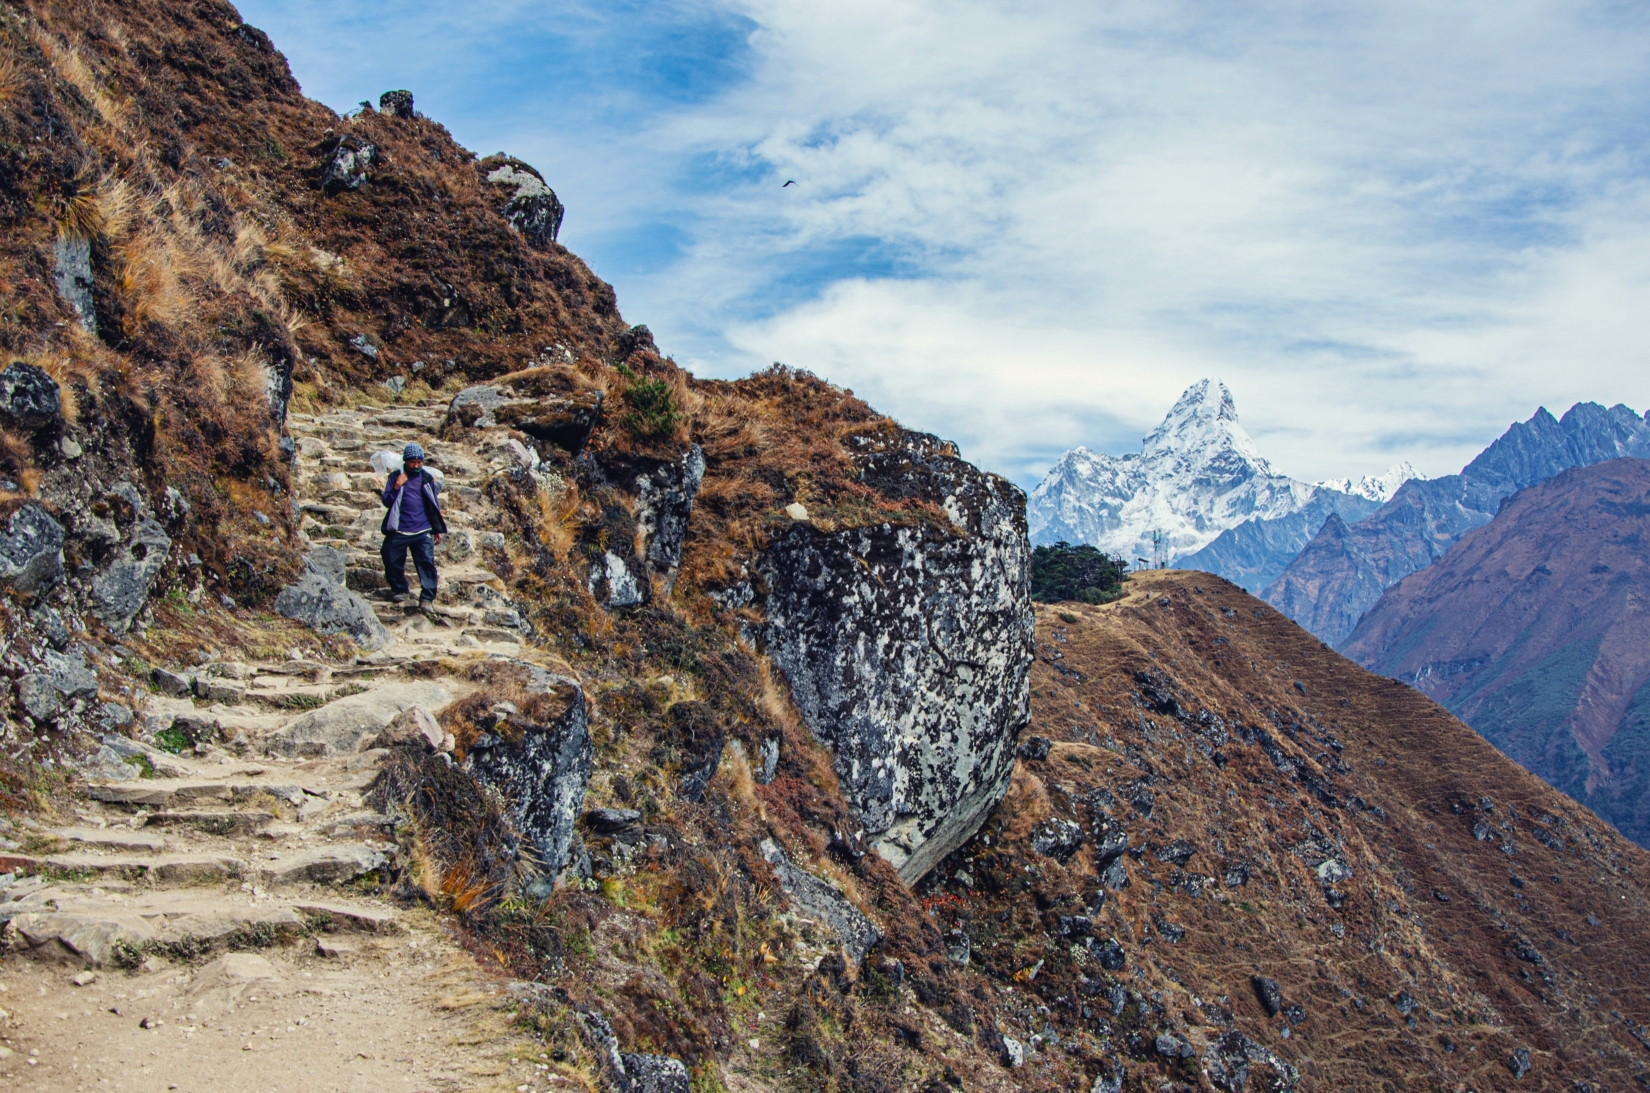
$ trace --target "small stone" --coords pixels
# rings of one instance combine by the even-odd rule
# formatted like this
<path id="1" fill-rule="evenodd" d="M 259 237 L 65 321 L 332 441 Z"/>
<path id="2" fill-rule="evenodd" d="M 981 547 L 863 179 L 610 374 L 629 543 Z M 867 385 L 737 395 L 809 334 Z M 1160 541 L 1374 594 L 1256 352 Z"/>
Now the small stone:
<path id="1" fill-rule="evenodd" d="M 80 458 L 84 453 L 81 445 L 68 436 L 64 436 L 59 443 L 59 450 L 65 458 L 72 461 Z"/>
<path id="2" fill-rule="evenodd" d="M 140 1020 L 139 1025 L 140 1029 L 150 1030 L 158 1028 L 163 1023 L 158 1019 L 150 1016 L 146 1016 Z"/>
<path id="3" fill-rule="evenodd" d="M 639 827 L 642 816 L 639 811 L 628 809 L 606 808 L 591 809 L 585 814 L 584 820 L 589 829 L 597 834 L 610 835 Z"/>
<path id="4" fill-rule="evenodd" d="M 1513 1051 L 1507 1065 L 1516 1080 L 1520 1080 L 1531 1070 L 1531 1054 L 1527 1048 L 1521 1047 Z"/>
<path id="5" fill-rule="evenodd" d="M 195 676 L 191 673 L 175 673 L 163 668 L 156 667 L 152 671 L 151 678 L 162 693 L 175 697 L 180 697 L 190 694 L 194 688 Z"/>
<path id="6" fill-rule="evenodd" d="M 799 522 L 805 522 L 809 520 L 809 513 L 807 508 L 799 502 L 793 502 L 785 507 L 785 513 L 791 520 Z"/>
<path id="7" fill-rule="evenodd" d="M 1110 971 L 1117 971 L 1123 969 L 1125 962 L 1125 954 L 1119 942 L 1114 938 L 1108 938 L 1105 942 L 1093 947 L 1092 954 L 1103 969 Z"/>
<path id="8" fill-rule="evenodd" d="M 358 946 L 353 942 L 322 936 L 317 939 L 316 951 L 319 955 L 329 958 L 341 958 L 356 953 Z"/>
<path id="9" fill-rule="evenodd" d="M 1017 1040 L 1008 1036 L 1002 1036 L 1002 1060 L 1009 1068 L 1017 1068 L 1024 1065 L 1027 1055 L 1027 1048 Z"/>
<path id="10" fill-rule="evenodd" d="M 407 745 L 419 746 L 426 751 L 443 751 L 444 731 L 432 715 L 422 706 L 414 705 L 400 712 L 391 722 L 369 745 L 374 748 L 386 748 Z"/>
<path id="11" fill-rule="evenodd" d="M 72 978 L 71 983 L 77 987 L 82 987 L 90 985 L 98 979 L 97 973 L 90 970 L 86 970 L 79 973 Z"/>

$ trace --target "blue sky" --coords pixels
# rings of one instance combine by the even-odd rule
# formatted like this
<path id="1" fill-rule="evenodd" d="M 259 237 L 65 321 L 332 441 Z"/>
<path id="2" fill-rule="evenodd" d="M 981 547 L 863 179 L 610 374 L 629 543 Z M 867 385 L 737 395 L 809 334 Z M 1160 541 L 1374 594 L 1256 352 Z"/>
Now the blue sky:
<path id="1" fill-rule="evenodd" d="M 239 4 L 244 18 L 270 32 L 308 94 L 341 111 L 399 86 L 477 153 L 506 150 L 538 166 L 569 208 L 561 239 L 615 286 L 627 320 L 649 324 L 663 349 L 703 376 L 737 376 L 778 359 L 846 385 L 907 424 L 957 439 L 969 457 L 1028 485 L 1068 446 L 1129 452 L 1192 380 L 1217 375 L 1232 387 L 1242 419 L 1277 469 L 1307 479 L 1375 472 L 1402 458 L 1429 474 L 1452 473 L 1514 420 L 1585 399 L 1650 406 L 1650 7 L 1625 3 L 1116 0 L 1112 3 L 885 0 L 609 3 L 259 0 Z"/>

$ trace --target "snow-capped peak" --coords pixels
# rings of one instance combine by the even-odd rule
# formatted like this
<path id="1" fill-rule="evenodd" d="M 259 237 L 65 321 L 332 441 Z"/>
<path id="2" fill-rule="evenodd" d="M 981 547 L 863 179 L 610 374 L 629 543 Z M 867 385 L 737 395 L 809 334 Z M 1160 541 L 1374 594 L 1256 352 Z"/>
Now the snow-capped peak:
<path id="1" fill-rule="evenodd" d="M 1144 438 L 1141 453 L 1115 456 L 1079 448 L 1068 451 L 1033 492 L 1028 502 L 1029 527 L 1036 542 L 1064 540 L 1095 545 L 1128 558 L 1149 556 L 1152 531 L 1166 532 L 1172 556 L 1196 551 L 1226 529 L 1254 516 L 1269 518 L 1298 511 L 1310 498 L 1315 487 L 1274 473 L 1240 423 L 1231 391 L 1219 380 L 1202 379 L 1185 390 L 1159 426 Z"/>
<path id="2" fill-rule="evenodd" d="M 1327 479 L 1314 484 L 1322 487 L 1384 503 L 1390 499 L 1404 483 L 1412 479 L 1425 479 L 1424 475 L 1417 472 L 1407 460 L 1392 465 L 1381 475 L 1365 475 L 1355 483 L 1349 478 Z"/>

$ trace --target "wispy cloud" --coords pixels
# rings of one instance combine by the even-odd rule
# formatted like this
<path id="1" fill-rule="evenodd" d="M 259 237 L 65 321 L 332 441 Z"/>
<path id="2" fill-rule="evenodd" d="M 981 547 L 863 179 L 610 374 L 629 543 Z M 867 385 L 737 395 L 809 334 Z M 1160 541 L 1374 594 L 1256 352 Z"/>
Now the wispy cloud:
<path id="1" fill-rule="evenodd" d="M 540 166 L 571 206 L 565 240 L 617 286 L 627 317 L 652 325 L 663 346 L 704 374 L 735 375 L 776 359 L 818 371 L 913 425 L 957 438 L 972 457 L 1027 482 L 1068 445 L 1129 448 L 1191 379 L 1217 373 L 1234 388 L 1245 422 L 1280 469 L 1305 477 L 1363 473 L 1407 457 L 1428 473 L 1451 472 L 1516 417 L 1583 399 L 1650 404 L 1650 184 L 1650 18 L 1641 7 L 1607 3 L 1112 3 L 844 0 L 828 5 L 772 0 L 611 5 L 484 0 L 464 6 L 403 3 L 392 20 L 361 0 L 256 0 L 241 10 L 274 35 L 309 92 L 338 107 L 391 86 L 413 86 L 422 107 L 482 152 L 505 146 Z"/>

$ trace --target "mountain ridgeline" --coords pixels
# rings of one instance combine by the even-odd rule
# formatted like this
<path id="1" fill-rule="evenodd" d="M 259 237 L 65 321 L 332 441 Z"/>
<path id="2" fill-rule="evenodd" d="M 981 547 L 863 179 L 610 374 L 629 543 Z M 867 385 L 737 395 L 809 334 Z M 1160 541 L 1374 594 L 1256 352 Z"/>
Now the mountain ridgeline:
<path id="1" fill-rule="evenodd" d="M 1407 482 L 1382 508 L 1358 522 L 1332 515 L 1262 596 L 1332 646 L 1344 641 L 1390 585 L 1444 557 L 1465 533 L 1490 521 L 1506 497 L 1569 469 L 1623 457 L 1650 457 L 1650 423 L 1627 407 L 1578 402 L 1559 420 L 1542 408 L 1526 422 L 1515 424 L 1455 476 Z"/>

